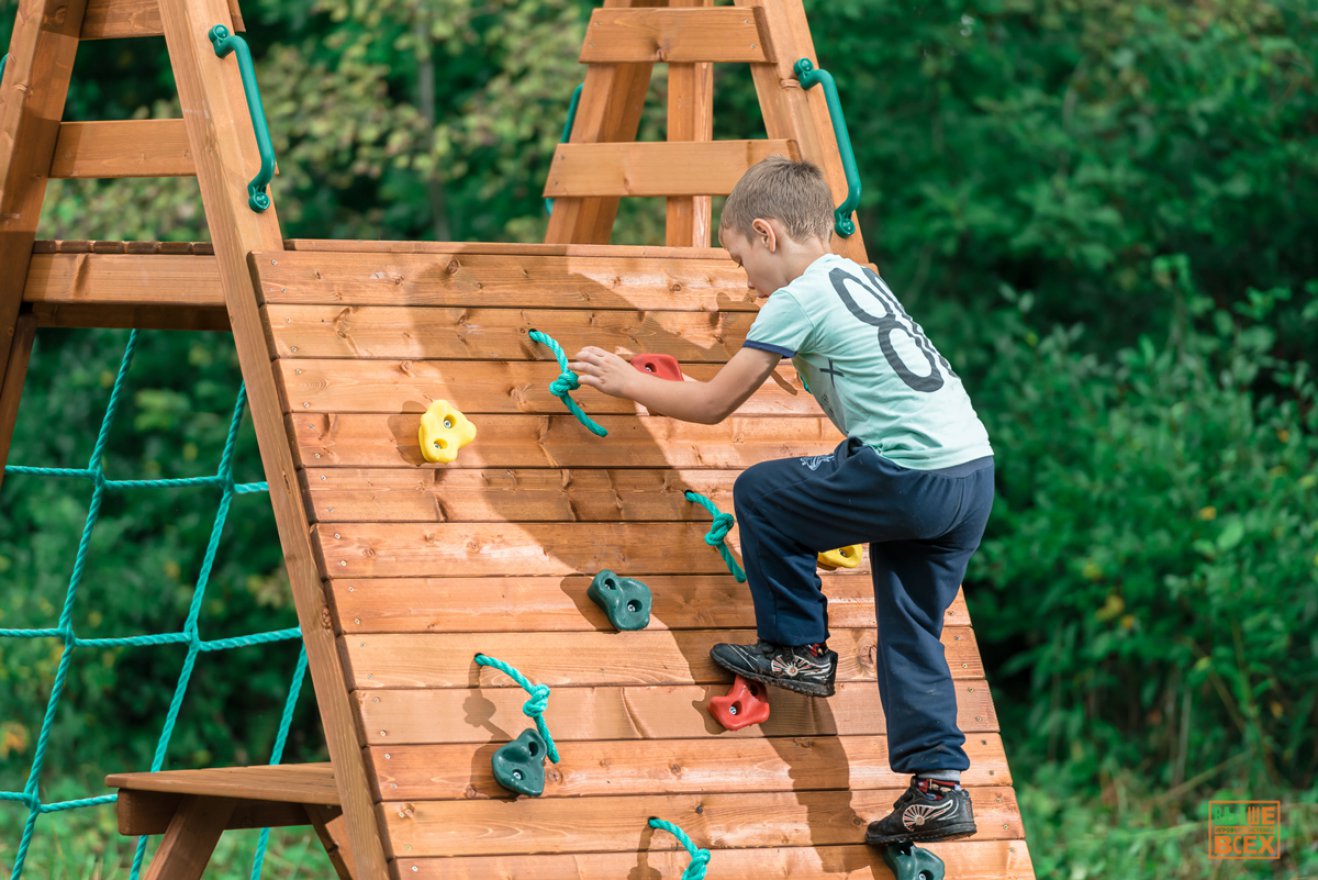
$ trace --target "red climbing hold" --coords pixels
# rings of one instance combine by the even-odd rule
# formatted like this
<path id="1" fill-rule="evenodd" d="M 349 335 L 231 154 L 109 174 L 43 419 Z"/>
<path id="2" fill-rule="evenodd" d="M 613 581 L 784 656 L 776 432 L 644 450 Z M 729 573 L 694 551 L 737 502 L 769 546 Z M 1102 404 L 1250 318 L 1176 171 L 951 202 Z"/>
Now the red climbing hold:
<path id="1" fill-rule="evenodd" d="M 726 696 L 711 698 L 707 706 L 708 711 L 724 728 L 734 731 L 766 721 L 770 715 L 770 707 L 763 684 L 735 676 L 733 685 Z"/>
<path id="2" fill-rule="evenodd" d="M 665 354 L 639 354 L 632 357 L 631 364 L 639 371 L 665 379 L 675 381 L 684 381 L 680 364 L 673 356 Z"/>

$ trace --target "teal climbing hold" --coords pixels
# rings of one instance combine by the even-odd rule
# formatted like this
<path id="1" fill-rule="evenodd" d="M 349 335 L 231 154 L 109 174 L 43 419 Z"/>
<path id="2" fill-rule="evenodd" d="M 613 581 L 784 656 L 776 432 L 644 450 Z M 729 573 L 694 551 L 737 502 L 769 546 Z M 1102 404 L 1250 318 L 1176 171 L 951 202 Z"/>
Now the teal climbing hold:
<path id="1" fill-rule="evenodd" d="M 713 521 L 710 531 L 705 536 L 706 543 L 718 550 L 733 577 L 739 582 L 744 583 L 747 579 L 744 571 L 737 562 L 731 551 L 726 544 L 726 537 L 735 523 L 735 518 L 730 514 L 721 512 L 708 497 L 688 489 L 683 495 L 688 501 L 700 504 L 712 515 Z"/>
<path id="2" fill-rule="evenodd" d="M 943 861 L 933 853 L 910 843 L 884 847 L 882 851 L 882 857 L 893 873 L 895 880 L 944 880 L 945 867 Z"/>
<path id="3" fill-rule="evenodd" d="M 614 627 L 620 631 L 633 631 L 643 629 L 649 624 L 653 596 L 648 586 L 638 579 L 620 576 L 607 568 L 596 575 L 587 591 L 588 597 L 603 609 Z"/>
<path id="4" fill-rule="evenodd" d="M 593 433 L 601 437 L 607 436 L 608 431 L 592 420 L 569 394 L 581 386 L 578 375 L 569 368 L 568 360 L 560 344 L 549 335 L 531 328 L 527 334 L 532 340 L 549 348 L 560 366 L 561 374 L 549 385 L 549 390 L 560 399 L 572 414 Z"/>
<path id="5" fill-rule="evenodd" d="M 545 759 L 548 751 L 545 742 L 536 730 L 528 728 L 516 739 L 500 747 L 492 757 L 492 769 L 495 780 L 504 788 L 515 793 L 532 797 L 538 797 L 543 794 L 545 783 Z"/>
<path id="6" fill-rule="evenodd" d="M 711 857 L 709 850 L 697 847 L 688 835 L 677 825 L 655 817 L 650 817 L 648 823 L 651 828 L 665 831 L 673 835 L 691 856 L 691 862 L 681 876 L 681 880 L 705 880 L 707 867 Z"/>

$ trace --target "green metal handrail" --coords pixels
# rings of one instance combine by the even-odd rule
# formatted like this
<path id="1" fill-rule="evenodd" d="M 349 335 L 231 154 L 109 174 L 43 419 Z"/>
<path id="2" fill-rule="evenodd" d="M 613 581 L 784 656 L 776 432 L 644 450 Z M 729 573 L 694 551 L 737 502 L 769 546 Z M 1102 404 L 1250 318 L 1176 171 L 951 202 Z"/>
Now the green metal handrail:
<path id="1" fill-rule="evenodd" d="M 567 143 L 570 139 L 584 83 L 578 85 L 571 96 L 568 108 L 566 121 L 561 136 L 560 143 Z M 554 199 L 546 196 L 545 203 L 546 214 L 552 213 Z"/>
<path id="2" fill-rule="evenodd" d="M 835 211 L 835 229 L 839 236 L 849 237 L 857 230 L 852 215 L 859 206 L 861 195 L 861 182 L 850 137 L 834 79 L 830 73 L 823 69 L 816 69 L 808 58 L 802 58 L 794 64 L 794 71 L 803 88 L 807 89 L 822 83 L 848 187 L 847 197 Z"/>
<path id="3" fill-rule="evenodd" d="M 231 52 L 236 54 L 245 93 L 261 159 L 261 169 L 248 185 L 249 205 L 255 212 L 263 212 L 270 207 L 270 199 L 266 188 L 274 176 L 276 160 L 253 63 L 249 47 L 242 37 L 231 34 L 225 25 L 218 24 L 209 31 L 209 37 L 219 58 L 226 58 Z"/>

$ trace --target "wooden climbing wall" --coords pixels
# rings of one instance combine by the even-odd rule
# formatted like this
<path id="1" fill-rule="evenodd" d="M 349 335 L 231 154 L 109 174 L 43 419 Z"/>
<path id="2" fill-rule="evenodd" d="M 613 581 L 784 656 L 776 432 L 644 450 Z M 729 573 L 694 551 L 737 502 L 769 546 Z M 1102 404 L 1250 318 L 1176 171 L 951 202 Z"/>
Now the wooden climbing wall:
<path id="1" fill-rule="evenodd" d="M 709 378 L 739 347 L 757 309 L 741 273 L 722 251 L 581 246 L 303 242 L 250 257 L 298 478 L 345 678 L 358 710 L 358 734 L 392 876 L 408 878 L 678 878 L 688 859 L 670 836 L 646 828 L 652 814 L 673 821 L 713 853 L 711 878 L 852 878 L 889 876 L 878 854 L 860 843 L 866 822 L 886 814 L 908 780 L 888 771 L 885 725 L 874 681 L 874 620 L 869 569 L 825 575 L 835 648 L 841 656 L 837 696 L 825 701 L 774 691 L 770 722 L 734 733 L 723 731 L 704 710 L 708 698 L 727 692 L 728 677 L 707 659 L 713 642 L 755 640 L 750 597 L 703 539 L 710 517 L 681 494 L 693 488 L 730 511 L 732 482 L 744 467 L 769 458 L 829 452 L 840 439 L 787 364 L 725 424 L 701 427 L 639 412 L 633 404 L 582 389 L 576 397 L 610 434 L 598 439 L 574 420 L 547 388 L 559 371 L 549 352 L 526 337 L 533 327 L 556 337 L 570 353 L 585 344 L 673 354 L 693 378 Z M 972 766 L 966 777 L 981 831 L 974 839 L 929 846 L 947 862 L 949 879 L 1033 877 L 991 698 L 964 603 L 957 599 L 943 635 Z M 498 657 L 553 688 L 546 719 L 563 755 L 540 799 L 512 799 L 491 777 L 490 755 L 531 724 L 519 710 L 527 695 L 502 674 L 473 664 L 477 651 Z M 652 622 L 644 632 L 616 633 L 585 594 L 591 577 L 603 567 L 647 581 L 655 594 Z M 435 399 L 450 399 L 478 426 L 479 436 L 450 466 L 424 463 L 416 441 L 420 413 Z"/>

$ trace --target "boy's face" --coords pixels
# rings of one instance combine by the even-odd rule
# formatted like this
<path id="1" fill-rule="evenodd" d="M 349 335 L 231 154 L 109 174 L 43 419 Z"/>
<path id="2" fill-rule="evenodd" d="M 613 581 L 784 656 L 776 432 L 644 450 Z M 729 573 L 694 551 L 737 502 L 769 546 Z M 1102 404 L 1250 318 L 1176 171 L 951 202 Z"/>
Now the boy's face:
<path id="1" fill-rule="evenodd" d="M 734 260 L 746 273 L 749 286 L 756 291 L 758 297 L 764 298 L 791 282 L 782 255 L 779 233 L 769 220 L 757 219 L 753 223 L 751 239 L 734 229 L 726 228 L 720 229 L 720 242 Z"/>

